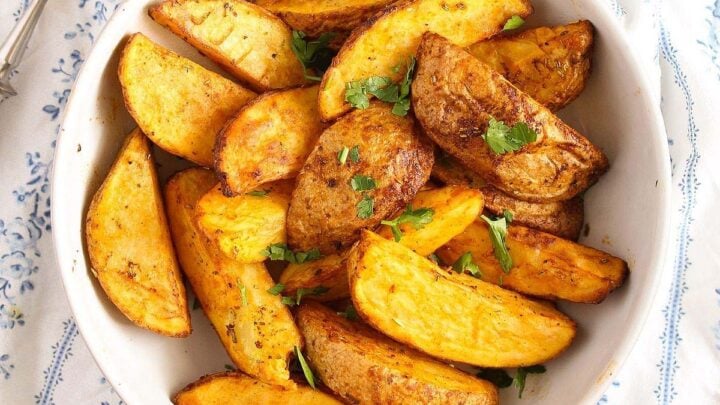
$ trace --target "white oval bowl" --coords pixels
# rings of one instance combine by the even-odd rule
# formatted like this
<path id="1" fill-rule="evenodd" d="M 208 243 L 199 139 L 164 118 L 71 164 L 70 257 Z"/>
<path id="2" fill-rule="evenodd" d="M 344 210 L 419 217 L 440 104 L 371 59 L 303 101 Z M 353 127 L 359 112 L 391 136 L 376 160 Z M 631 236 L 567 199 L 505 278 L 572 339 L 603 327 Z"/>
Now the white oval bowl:
<path id="1" fill-rule="evenodd" d="M 582 242 L 627 259 L 632 272 L 628 282 L 600 305 L 560 305 L 578 323 L 579 331 L 573 346 L 558 359 L 546 364 L 548 371 L 543 375 L 530 377 L 522 400 L 518 400 L 514 389 L 501 390 L 503 403 L 564 404 L 595 404 L 632 348 L 644 323 L 656 290 L 665 250 L 670 236 L 670 167 L 666 137 L 659 107 L 652 99 L 648 79 L 644 77 L 622 29 L 608 9 L 596 0 L 534 0 L 536 12 L 529 20 L 531 25 L 568 23 L 579 19 L 589 19 L 597 29 L 592 78 L 581 96 L 562 112 L 561 116 L 605 151 L 611 161 L 611 169 L 586 195 L 586 222 L 590 224 L 590 233 Z M 90 272 L 84 245 L 84 217 L 91 198 L 106 174 L 124 137 L 135 125 L 125 110 L 116 72 L 120 48 L 129 34 L 142 31 L 152 39 L 216 71 L 216 67 L 188 45 L 152 21 L 147 15 L 147 7 L 156 1 L 136 0 L 121 4 L 103 31 L 82 69 L 69 100 L 57 144 L 52 183 L 53 235 L 57 258 L 70 304 L 83 337 L 101 369 L 119 394 L 129 404 L 167 404 L 174 393 L 204 374 L 223 370 L 230 361 L 201 310 L 192 310 L 193 334 L 187 339 L 174 339 L 160 336 L 134 326 L 110 303 Z M 155 153 L 165 176 L 184 165 L 163 153 Z"/>

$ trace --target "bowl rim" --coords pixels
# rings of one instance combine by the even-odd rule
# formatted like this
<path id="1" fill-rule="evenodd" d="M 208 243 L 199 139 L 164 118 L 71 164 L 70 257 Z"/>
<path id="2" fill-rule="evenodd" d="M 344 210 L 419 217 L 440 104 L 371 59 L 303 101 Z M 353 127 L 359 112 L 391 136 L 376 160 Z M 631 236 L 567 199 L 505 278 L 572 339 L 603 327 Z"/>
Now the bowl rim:
<path id="1" fill-rule="evenodd" d="M 657 297 L 661 278 L 670 254 L 668 247 L 673 234 L 671 209 L 672 185 L 670 156 L 666 130 L 659 101 L 653 100 L 650 77 L 642 71 L 639 56 L 634 52 L 626 30 L 605 3 L 588 1 L 588 5 L 593 8 L 610 28 L 614 36 L 613 42 L 623 46 L 615 47 L 623 59 L 631 62 L 626 65 L 640 81 L 638 85 L 644 106 L 649 108 L 649 113 L 654 119 L 649 124 L 653 136 L 661 138 L 654 145 L 653 155 L 661 156 L 658 188 L 661 197 L 658 204 L 659 220 L 659 232 L 652 245 L 653 251 L 666 254 L 654 255 L 650 262 L 648 280 L 649 289 L 630 315 L 631 325 L 623 340 L 609 359 L 609 365 L 590 390 L 581 397 L 580 404 L 595 404 L 611 383 L 613 375 L 621 370 L 636 344 L 649 318 L 650 311 Z M 56 173 L 62 173 L 66 160 L 72 160 L 72 146 L 65 147 L 66 115 L 76 107 L 78 95 L 75 90 L 85 83 L 85 71 L 91 69 L 98 57 L 96 49 L 106 47 L 111 37 L 106 32 L 123 28 L 123 23 L 130 0 L 123 0 L 101 31 L 73 85 L 61 121 L 56 140 L 56 149 L 51 172 L 51 215 L 53 228 L 52 237 L 54 257 L 62 279 L 66 297 L 79 330 L 94 360 L 104 375 L 108 375 L 106 364 L 112 363 L 107 352 L 103 351 L 83 308 L 84 303 L 79 298 L 71 294 L 72 282 L 70 275 L 74 268 L 72 264 L 73 245 L 61 237 L 57 229 L 64 229 L 66 219 L 61 215 L 66 207 L 62 199 L 56 198 L 63 184 Z M 133 388 L 107 378 L 116 393 L 128 404 L 142 403 L 135 394 Z"/>

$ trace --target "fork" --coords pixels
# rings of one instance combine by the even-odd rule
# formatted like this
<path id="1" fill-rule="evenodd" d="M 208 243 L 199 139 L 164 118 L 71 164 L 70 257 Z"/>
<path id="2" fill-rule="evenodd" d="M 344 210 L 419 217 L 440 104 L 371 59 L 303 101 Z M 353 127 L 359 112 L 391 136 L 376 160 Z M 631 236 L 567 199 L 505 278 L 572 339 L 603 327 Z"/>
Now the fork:
<path id="1" fill-rule="evenodd" d="M 10 76 L 12 72 L 19 64 L 31 35 L 38 21 L 47 0 L 33 0 L 19 20 L 3 44 L 0 48 L 0 96 L 7 97 L 16 95 L 17 93 L 9 83 Z"/>

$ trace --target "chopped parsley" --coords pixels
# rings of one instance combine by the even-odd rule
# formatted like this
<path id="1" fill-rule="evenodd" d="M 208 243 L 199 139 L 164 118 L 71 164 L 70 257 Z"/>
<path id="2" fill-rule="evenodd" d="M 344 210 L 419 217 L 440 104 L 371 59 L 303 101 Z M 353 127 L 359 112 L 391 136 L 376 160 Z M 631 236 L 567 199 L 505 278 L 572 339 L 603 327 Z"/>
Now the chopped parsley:
<path id="1" fill-rule="evenodd" d="M 318 249 L 314 248 L 306 252 L 294 252 L 284 243 L 277 243 L 270 245 L 262 251 L 263 255 L 274 261 L 284 260 L 294 264 L 301 264 L 305 262 L 317 260 L 322 257 Z"/>
<path id="2" fill-rule="evenodd" d="M 359 147 L 360 146 L 356 145 L 351 148 L 349 152 L 349 156 L 350 160 L 354 163 L 358 163 L 360 159 L 359 151 Z"/>
<path id="3" fill-rule="evenodd" d="M 259 197 L 264 197 L 268 195 L 269 191 L 265 190 L 252 190 L 254 191 L 247 192 L 246 195 L 254 196 Z"/>
<path id="4" fill-rule="evenodd" d="M 390 227 L 396 242 L 401 240 L 403 235 L 399 225 L 405 223 L 411 223 L 415 229 L 420 229 L 433 220 L 434 210 L 430 208 L 418 208 L 417 210 L 413 210 L 412 205 L 408 204 L 404 212 L 399 216 L 393 220 L 385 220 L 381 221 L 381 224 L 386 225 Z"/>
<path id="5" fill-rule="evenodd" d="M 319 286 L 311 288 L 300 288 L 296 290 L 295 297 L 289 296 L 282 296 L 282 303 L 291 307 L 300 304 L 303 297 L 306 296 L 318 296 L 324 294 L 329 291 L 329 288 L 322 286 Z"/>
<path id="6" fill-rule="evenodd" d="M 371 177 L 360 174 L 357 174 L 352 177 L 350 181 L 350 185 L 354 191 L 367 191 L 372 190 L 376 188 L 376 184 L 375 180 Z"/>
<path id="7" fill-rule="evenodd" d="M 303 67 L 304 75 L 307 80 L 316 81 L 321 81 L 321 76 L 329 66 L 332 60 L 335 55 L 335 51 L 329 48 L 329 43 L 337 34 L 333 32 L 324 33 L 315 40 L 308 40 L 305 33 L 301 31 L 293 30 L 292 34 L 291 49 Z M 315 76 L 307 74 L 311 68 L 317 75 Z"/>
<path id="8" fill-rule="evenodd" d="M 362 199 L 356 204 L 357 214 L 356 212 L 357 217 L 361 219 L 365 219 L 369 218 L 373 215 L 374 211 L 374 199 L 366 194 L 363 194 Z"/>
<path id="9" fill-rule="evenodd" d="M 470 252 L 466 252 L 460 256 L 452 266 L 452 267 L 456 272 L 461 273 L 468 272 L 472 275 L 476 277 L 481 277 L 482 275 L 480 271 L 479 266 L 473 262 L 472 253 Z"/>
<path id="10" fill-rule="evenodd" d="M 507 20 L 503 28 L 503 31 L 516 29 L 522 26 L 525 22 L 523 18 L 517 15 L 513 15 L 512 17 Z"/>
<path id="11" fill-rule="evenodd" d="M 399 83 L 394 83 L 390 77 L 382 76 L 372 76 L 362 79 L 346 83 L 345 95 L 345 99 L 352 107 L 360 109 L 365 109 L 369 107 L 370 103 L 370 96 L 374 96 L 382 101 L 393 104 L 392 113 L 399 116 L 404 116 L 408 113 L 410 106 L 410 100 L 409 96 L 411 87 L 412 77 L 415 67 L 416 59 L 411 56 L 408 61 L 405 74 Z M 401 69 L 401 64 L 393 68 L 393 73 L 399 73 Z"/>
<path id="12" fill-rule="evenodd" d="M 351 148 L 344 146 L 338 154 L 338 160 L 340 165 L 344 165 L 349 157 L 352 163 L 358 163 L 360 159 L 359 152 L 359 147 L 360 146 L 356 145 Z"/>
<path id="13" fill-rule="evenodd" d="M 355 320 L 359 319 L 358 315 L 356 310 L 352 304 L 349 304 L 343 312 L 337 312 L 337 314 L 349 320 Z"/>
<path id="14" fill-rule="evenodd" d="M 522 394 L 525 388 L 525 384 L 526 378 L 528 374 L 541 374 L 546 372 L 546 368 L 542 365 L 533 365 L 535 366 L 523 367 L 517 368 L 517 372 L 513 380 L 514 385 L 518 390 L 518 398 L 522 398 Z"/>
<path id="15" fill-rule="evenodd" d="M 513 216 L 512 212 L 506 209 L 504 209 L 503 212 L 503 216 L 508 224 L 512 222 L 513 220 Z"/>
<path id="16" fill-rule="evenodd" d="M 238 279 L 237 283 L 239 287 L 241 295 L 242 302 L 244 306 L 247 306 L 248 305 L 247 296 L 246 286 L 245 285 L 240 283 Z"/>
<path id="17" fill-rule="evenodd" d="M 499 262 L 502 269 L 506 274 L 509 273 L 513 265 L 512 259 L 510 255 L 506 244 L 507 228 L 507 221 L 505 216 L 492 220 L 484 215 L 480 216 L 489 226 L 490 237 L 493 247 L 494 255 Z"/>
<path id="18" fill-rule="evenodd" d="M 526 123 L 522 122 L 515 123 L 512 128 L 505 125 L 503 121 L 498 121 L 491 116 L 487 130 L 483 137 L 492 151 L 496 154 L 503 154 L 519 150 L 525 145 L 537 141 L 537 134 L 534 130 L 530 129 Z"/>
<path id="19" fill-rule="evenodd" d="M 340 165 L 344 165 L 346 163 L 349 153 L 349 148 L 345 146 L 344 146 L 338 154 L 338 160 L 340 164 Z"/>
<path id="20" fill-rule="evenodd" d="M 280 294 L 284 291 L 285 287 L 285 285 L 281 283 L 278 283 L 266 291 L 269 293 L 276 296 Z"/>
<path id="21" fill-rule="evenodd" d="M 316 389 L 313 373 L 306 361 L 300 349 L 295 345 L 294 350 L 297 358 L 299 362 L 306 380 L 310 386 L 314 389 Z"/>

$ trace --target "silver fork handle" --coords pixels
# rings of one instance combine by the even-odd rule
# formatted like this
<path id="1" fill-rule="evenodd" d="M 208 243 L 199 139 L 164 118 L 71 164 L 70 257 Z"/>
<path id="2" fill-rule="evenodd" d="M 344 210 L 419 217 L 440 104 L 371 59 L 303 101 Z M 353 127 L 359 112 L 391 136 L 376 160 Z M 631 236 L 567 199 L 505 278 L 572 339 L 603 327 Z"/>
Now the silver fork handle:
<path id="1" fill-rule="evenodd" d="M 20 62 L 30 37 L 36 26 L 47 0 L 34 0 L 18 21 L 16 25 L 10 33 L 0 49 L 0 94 L 9 96 L 17 94 L 8 83 L 9 76 L 13 69 L 17 67 Z"/>

